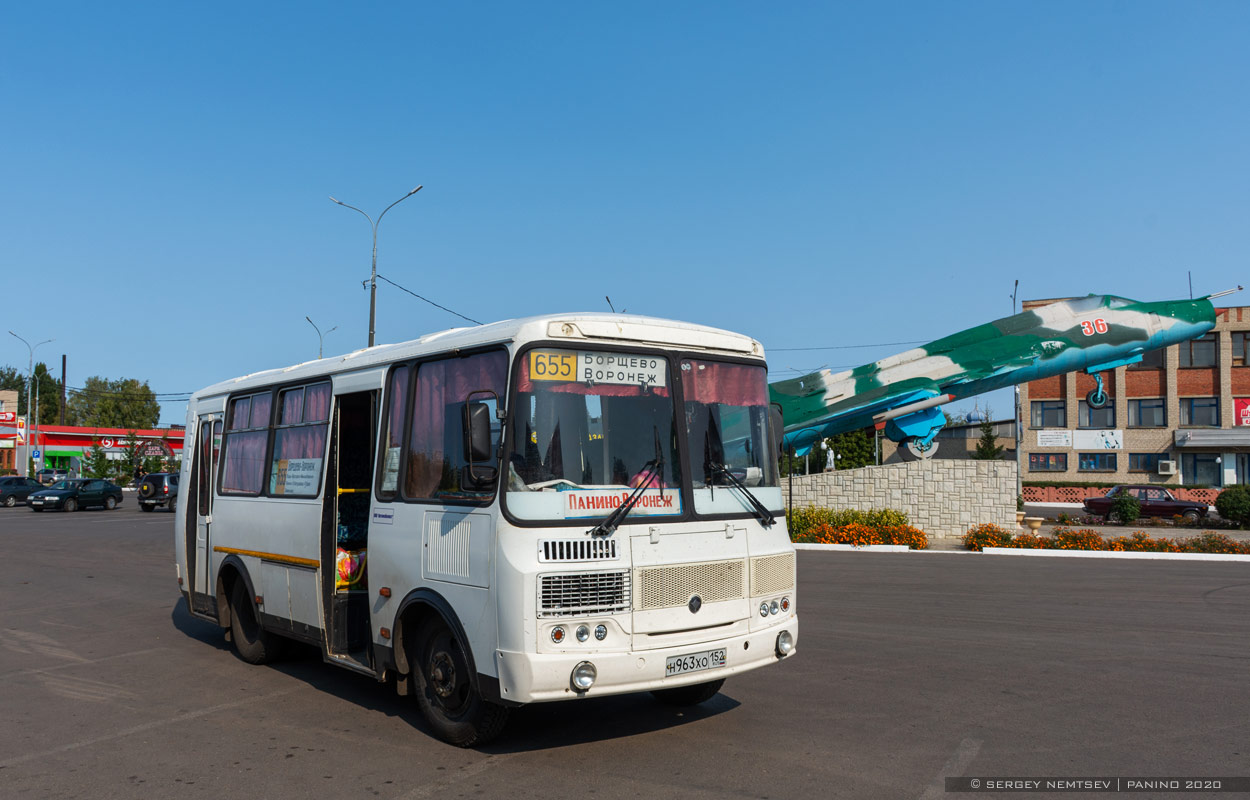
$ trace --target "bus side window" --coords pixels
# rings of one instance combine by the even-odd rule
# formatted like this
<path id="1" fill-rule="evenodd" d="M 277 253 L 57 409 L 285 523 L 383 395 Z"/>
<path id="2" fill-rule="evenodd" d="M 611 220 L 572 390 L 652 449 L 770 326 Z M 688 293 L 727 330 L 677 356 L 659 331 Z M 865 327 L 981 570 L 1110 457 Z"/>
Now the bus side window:
<path id="1" fill-rule="evenodd" d="M 410 368 L 406 365 L 393 370 L 388 383 L 387 406 L 381 450 L 379 454 L 380 460 L 378 487 L 378 494 L 380 498 L 389 500 L 394 498 L 398 485 L 404 419 L 407 412 L 407 403 Z"/>
<path id="2" fill-rule="evenodd" d="M 412 412 L 412 424 L 406 459 L 404 495 L 408 499 L 455 499 L 475 501 L 488 500 L 494 493 L 493 487 L 464 486 L 464 467 L 468 465 L 464 457 L 462 412 L 470 393 L 490 390 L 502 397 L 506 390 L 507 355 L 503 350 L 495 350 L 460 358 L 453 358 L 423 363 L 418 367 Z M 492 453 L 490 460 L 477 466 L 498 468 L 496 453 Z M 497 425 L 492 425 L 492 440 L 497 441 Z M 495 400 L 488 398 L 488 403 L 494 415 Z M 473 399 L 481 401 L 481 395 L 475 395 Z"/>

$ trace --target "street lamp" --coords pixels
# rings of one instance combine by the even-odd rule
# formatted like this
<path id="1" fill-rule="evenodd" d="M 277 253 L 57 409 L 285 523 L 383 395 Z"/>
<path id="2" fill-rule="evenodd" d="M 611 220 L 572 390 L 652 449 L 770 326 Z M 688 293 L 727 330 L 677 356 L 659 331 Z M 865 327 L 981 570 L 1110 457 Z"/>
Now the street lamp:
<path id="1" fill-rule="evenodd" d="M 25 456 L 22 463 L 22 473 L 24 477 L 29 477 L 28 469 L 33 438 L 30 420 L 30 414 L 32 399 L 33 363 L 33 353 L 41 345 L 51 343 L 54 339 L 45 340 L 36 344 L 32 347 L 30 343 L 22 337 L 10 330 L 10 334 L 24 343 L 28 348 L 28 375 L 26 421 L 26 440 Z M 38 421 L 37 408 L 36 410 L 36 425 Z"/>
<path id="2" fill-rule="evenodd" d="M 376 222 L 365 212 L 360 209 L 342 202 L 332 196 L 328 198 L 339 205 L 354 210 L 363 215 L 371 224 L 373 235 L 372 260 L 372 269 L 370 283 L 370 312 L 368 342 L 369 347 L 374 346 L 375 336 L 376 294 L 376 287 L 377 271 L 376 267 L 377 255 L 377 228 L 386 212 L 399 203 L 423 189 L 422 184 L 418 186 L 397 200 L 380 213 Z"/>
<path id="3" fill-rule="evenodd" d="M 318 359 L 322 359 L 322 352 L 324 336 L 337 329 L 337 326 L 332 327 L 323 334 L 310 317 L 306 315 L 306 319 L 315 329 L 319 337 L 319 344 Z"/>

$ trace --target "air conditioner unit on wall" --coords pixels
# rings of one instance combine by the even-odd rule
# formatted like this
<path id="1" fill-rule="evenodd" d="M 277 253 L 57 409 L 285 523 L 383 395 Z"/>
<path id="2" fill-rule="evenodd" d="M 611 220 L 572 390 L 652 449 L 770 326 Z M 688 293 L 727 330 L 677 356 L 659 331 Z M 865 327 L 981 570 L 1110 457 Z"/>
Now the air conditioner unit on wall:
<path id="1" fill-rule="evenodd" d="M 1158 466 L 1158 474 L 1163 475 L 1172 475 L 1176 474 L 1177 468 L 1176 461 L 1172 460 L 1160 460 Z"/>

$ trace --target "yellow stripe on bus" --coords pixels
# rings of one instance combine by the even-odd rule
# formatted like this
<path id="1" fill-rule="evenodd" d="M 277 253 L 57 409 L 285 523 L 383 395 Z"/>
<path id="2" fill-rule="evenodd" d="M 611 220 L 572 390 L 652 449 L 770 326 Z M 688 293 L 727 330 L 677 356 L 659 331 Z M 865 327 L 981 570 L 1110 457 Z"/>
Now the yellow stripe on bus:
<path id="1" fill-rule="evenodd" d="M 271 553 L 234 548 L 215 546 L 213 551 L 223 553 L 257 557 L 262 559 L 276 562 L 308 567 L 316 568 L 321 565 L 318 560 Z"/>

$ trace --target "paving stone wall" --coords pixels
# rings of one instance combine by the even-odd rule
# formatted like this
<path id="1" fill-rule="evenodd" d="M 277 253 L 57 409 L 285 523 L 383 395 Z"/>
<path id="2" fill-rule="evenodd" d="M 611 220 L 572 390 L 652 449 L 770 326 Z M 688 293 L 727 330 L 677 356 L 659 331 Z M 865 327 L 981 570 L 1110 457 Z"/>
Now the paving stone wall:
<path id="1" fill-rule="evenodd" d="M 934 459 L 793 477 L 793 507 L 818 506 L 864 510 L 891 508 L 906 512 L 914 525 L 933 538 L 943 539 L 961 537 L 973 524 L 994 523 L 1013 531 L 1015 526 L 1017 466 L 1015 462 L 941 459 Z M 790 502 L 790 478 L 782 480 L 783 493 Z"/>

